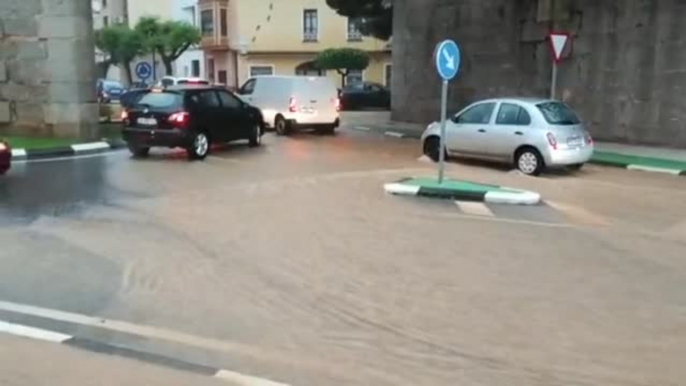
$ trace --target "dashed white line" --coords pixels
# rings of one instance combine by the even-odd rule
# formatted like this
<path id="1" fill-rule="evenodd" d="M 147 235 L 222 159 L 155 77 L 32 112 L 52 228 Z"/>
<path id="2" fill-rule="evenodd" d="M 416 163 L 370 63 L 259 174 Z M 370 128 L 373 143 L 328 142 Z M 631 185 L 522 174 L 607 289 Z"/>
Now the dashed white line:
<path id="1" fill-rule="evenodd" d="M 355 130 L 364 131 L 371 131 L 371 128 L 363 126 L 355 126 L 353 127 Z"/>
<path id="2" fill-rule="evenodd" d="M 398 138 L 403 138 L 405 135 L 402 133 L 390 131 L 386 131 L 384 134 L 387 136 Z"/>
<path id="3" fill-rule="evenodd" d="M 488 206 L 480 202 L 455 201 L 455 203 L 462 212 L 469 215 L 487 217 L 495 217 L 494 213 L 490 209 Z"/>
<path id="4" fill-rule="evenodd" d="M 260 378 L 245 375 L 227 370 L 222 369 L 217 372 L 214 376 L 219 379 L 233 383 L 242 386 L 290 386 L 286 384 Z"/>

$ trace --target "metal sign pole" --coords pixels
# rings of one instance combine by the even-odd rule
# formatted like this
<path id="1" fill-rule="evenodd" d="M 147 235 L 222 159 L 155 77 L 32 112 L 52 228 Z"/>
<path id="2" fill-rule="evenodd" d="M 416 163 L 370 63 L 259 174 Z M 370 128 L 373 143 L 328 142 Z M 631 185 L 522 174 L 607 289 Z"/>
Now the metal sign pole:
<path id="1" fill-rule="evenodd" d="M 447 103 L 448 91 L 448 80 L 444 80 L 442 85 L 441 108 L 441 118 L 440 137 L 439 160 L 439 168 L 438 183 L 441 184 L 443 183 L 445 171 L 445 151 L 446 145 L 445 141 L 446 133 Z"/>
<path id="2" fill-rule="evenodd" d="M 551 87 L 550 94 L 550 98 L 554 100 L 555 98 L 556 100 L 557 79 L 558 75 L 558 66 L 556 61 L 553 61 L 552 74 Z"/>

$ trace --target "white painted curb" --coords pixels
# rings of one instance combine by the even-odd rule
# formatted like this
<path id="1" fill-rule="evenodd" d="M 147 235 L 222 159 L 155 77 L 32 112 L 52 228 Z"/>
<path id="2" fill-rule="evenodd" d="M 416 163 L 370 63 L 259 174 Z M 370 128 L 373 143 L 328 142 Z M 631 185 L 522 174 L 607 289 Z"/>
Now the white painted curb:
<path id="1" fill-rule="evenodd" d="M 76 153 L 86 151 L 92 151 L 94 150 L 109 149 L 111 145 L 105 142 L 94 142 L 92 143 L 77 144 L 71 145 L 71 147 Z"/>
<path id="2" fill-rule="evenodd" d="M 420 186 L 416 186 L 399 183 L 389 183 L 384 185 L 384 190 L 385 188 L 386 193 L 396 195 L 416 196 L 420 190 Z"/>
<path id="3" fill-rule="evenodd" d="M 528 191 L 514 190 L 513 192 L 493 191 L 486 193 L 484 201 L 488 203 L 497 204 L 522 205 L 537 205 L 541 199 L 541 195 L 537 193 Z"/>
<path id="4" fill-rule="evenodd" d="M 681 170 L 653 167 L 639 165 L 635 165 L 631 164 L 633 165 L 628 165 L 626 168 L 629 170 L 631 170 L 649 172 L 666 173 L 664 174 L 680 175 L 682 171 Z"/>

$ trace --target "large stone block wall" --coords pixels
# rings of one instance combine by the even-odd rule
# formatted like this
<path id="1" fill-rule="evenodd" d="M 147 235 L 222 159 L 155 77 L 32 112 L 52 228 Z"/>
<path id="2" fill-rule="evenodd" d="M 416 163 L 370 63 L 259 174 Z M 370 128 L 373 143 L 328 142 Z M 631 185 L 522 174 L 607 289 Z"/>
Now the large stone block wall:
<path id="1" fill-rule="evenodd" d="M 91 2 L 84 0 L 2 0 L 0 7 L 0 133 L 14 133 L 71 137 L 88 137 L 96 127 L 98 115 L 95 93 L 95 70 Z"/>
<path id="2" fill-rule="evenodd" d="M 393 106 L 393 119 L 416 122 L 434 121 L 439 115 L 440 81 L 435 73 L 431 57 L 436 43 L 445 38 L 452 38 L 459 42 L 463 51 L 462 73 L 451 86 L 450 110 L 454 111 L 475 99 L 491 96 L 549 96 L 551 61 L 546 35 L 552 29 L 571 31 L 574 38 L 571 55 L 560 67 L 558 95 L 581 112 L 594 136 L 600 139 L 623 142 L 686 147 L 686 2 L 679 0 L 465 0 L 455 1 L 433 0 L 395 0 Z"/>

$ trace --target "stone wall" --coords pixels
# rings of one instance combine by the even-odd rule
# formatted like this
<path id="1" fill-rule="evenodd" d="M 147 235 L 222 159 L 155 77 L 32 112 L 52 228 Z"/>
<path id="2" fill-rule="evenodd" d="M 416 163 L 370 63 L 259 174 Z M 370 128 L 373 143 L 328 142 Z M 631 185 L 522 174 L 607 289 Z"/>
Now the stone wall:
<path id="1" fill-rule="evenodd" d="M 96 127 L 98 115 L 95 93 L 95 73 L 91 2 L 83 0 L 2 0 L 0 7 L 0 134 L 14 133 L 71 137 L 88 137 Z"/>
<path id="2" fill-rule="evenodd" d="M 473 100 L 489 96 L 549 96 L 551 61 L 546 35 L 551 29 L 566 30 L 572 33 L 574 39 L 570 57 L 560 66 L 558 95 L 576 108 L 587 122 L 591 132 L 599 139 L 624 142 L 686 147 L 686 3 L 681 0 L 465 0 L 455 1 L 433 0 L 395 0 L 393 106 L 393 119 L 416 122 L 428 122 L 439 117 L 440 84 L 431 59 L 435 44 L 445 38 L 456 39 L 463 52 L 462 72 L 451 87 L 450 111 L 454 111 Z"/>

